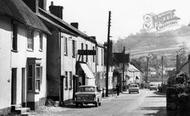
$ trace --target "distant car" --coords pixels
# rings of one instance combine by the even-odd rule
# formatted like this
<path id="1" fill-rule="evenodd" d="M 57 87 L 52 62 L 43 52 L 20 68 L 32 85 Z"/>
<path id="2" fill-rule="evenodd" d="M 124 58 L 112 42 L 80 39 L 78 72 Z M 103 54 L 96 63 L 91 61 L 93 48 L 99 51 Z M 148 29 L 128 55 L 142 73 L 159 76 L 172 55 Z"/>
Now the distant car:
<path id="1" fill-rule="evenodd" d="M 102 97 L 100 90 L 97 90 L 99 89 L 95 86 L 83 85 L 79 87 L 79 91 L 78 92 L 77 91 L 75 95 L 75 99 L 74 101 L 77 107 L 78 107 L 80 103 L 80 105 L 87 104 L 94 104 L 96 107 L 101 105 Z"/>
<path id="2" fill-rule="evenodd" d="M 139 93 L 139 88 L 138 84 L 130 84 L 129 87 L 128 92 L 129 90 L 129 94 L 133 92 L 135 92 Z"/>
<path id="3" fill-rule="evenodd" d="M 150 84 L 149 87 L 150 90 L 158 90 L 158 86 L 155 84 Z"/>

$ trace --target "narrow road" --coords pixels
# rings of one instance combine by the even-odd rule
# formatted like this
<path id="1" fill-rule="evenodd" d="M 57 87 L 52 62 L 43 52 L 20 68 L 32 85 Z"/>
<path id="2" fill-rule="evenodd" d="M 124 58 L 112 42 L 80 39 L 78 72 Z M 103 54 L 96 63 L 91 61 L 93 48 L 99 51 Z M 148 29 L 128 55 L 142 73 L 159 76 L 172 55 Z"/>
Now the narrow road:
<path id="1" fill-rule="evenodd" d="M 102 106 L 96 107 L 90 105 L 82 107 L 76 108 L 77 107 L 66 108 L 68 109 L 63 111 L 61 110 L 60 110 L 51 112 L 44 112 L 37 115 L 43 116 L 42 115 L 46 116 L 50 115 L 48 116 L 166 116 L 165 105 L 166 107 L 166 100 L 165 95 L 158 95 L 155 91 L 145 90 L 140 90 L 140 93 L 138 94 L 136 93 L 128 94 L 128 92 L 126 92 L 117 97 L 115 96 L 104 100 L 102 104 Z"/>

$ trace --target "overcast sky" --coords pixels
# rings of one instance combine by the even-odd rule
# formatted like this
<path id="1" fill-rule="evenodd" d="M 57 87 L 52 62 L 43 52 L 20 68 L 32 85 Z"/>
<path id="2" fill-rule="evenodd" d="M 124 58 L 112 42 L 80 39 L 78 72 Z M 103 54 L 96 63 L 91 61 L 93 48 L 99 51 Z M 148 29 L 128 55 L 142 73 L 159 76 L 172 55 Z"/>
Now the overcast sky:
<path id="1" fill-rule="evenodd" d="M 182 24 L 187 25 L 190 21 L 190 1 L 188 0 L 46 0 L 48 1 L 48 5 L 49 7 L 51 1 L 53 1 L 55 6 L 56 5 L 60 5 L 64 7 L 63 12 L 63 20 L 64 20 L 69 23 L 72 22 L 79 22 L 79 29 L 89 35 L 96 36 L 97 41 L 101 43 L 107 41 L 107 35 L 108 11 L 112 11 L 111 24 L 111 32 L 112 40 L 116 40 L 120 37 L 122 38 L 132 33 L 134 34 L 142 29 L 143 25 L 143 17 L 145 14 L 152 13 L 158 14 L 165 11 L 174 9 L 176 10 L 175 14 L 176 16 L 181 18 L 179 24 L 182 25 Z"/>

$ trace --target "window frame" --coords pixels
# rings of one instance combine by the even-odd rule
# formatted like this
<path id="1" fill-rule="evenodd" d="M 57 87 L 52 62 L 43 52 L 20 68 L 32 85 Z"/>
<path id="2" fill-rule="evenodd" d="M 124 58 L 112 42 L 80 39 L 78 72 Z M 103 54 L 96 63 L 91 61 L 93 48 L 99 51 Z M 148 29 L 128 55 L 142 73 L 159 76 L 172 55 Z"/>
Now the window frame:
<path id="1" fill-rule="evenodd" d="M 88 55 L 86 55 L 86 62 L 88 62 Z M 88 44 L 86 44 L 86 52 L 88 49 Z"/>
<path id="2" fill-rule="evenodd" d="M 17 52 L 18 50 L 18 28 L 17 23 L 16 25 L 13 21 L 12 23 L 12 51 Z"/>
<path id="3" fill-rule="evenodd" d="M 76 41 L 74 40 L 72 40 L 72 57 L 75 58 L 76 58 Z"/>
<path id="4" fill-rule="evenodd" d="M 73 87 L 73 75 L 71 70 L 69 73 L 69 78 L 70 76 L 69 81 L 69 89 L 71 90 Z"/>
<path id="5" fill-rule="evenodd" d="M 68 73 L 69 72 L 65 71 L 65 90 L 68 90 Z"/>
<path id="6" fill-rule="evenodd" d="M 35 71 L 36 71 L 35 78 L 35 93 L 39 93 L 41 89 L 42 78 L 42 74 L 43 68 L 42 66 L 36 66 Z M 38 68 L 39 70 L 39 76 L 38 73 Z"/>
<path id="7" fill-rule="evenodd" d="M 40 32 L 39 35 L 39 51 L 43 51 L 43 33 Z"/>
<path id="8" fill-rule="evenodd" d="M 64 55 L 67 56 L 68 56 L 68 38 L 64 36 L 63 35 L 64 41 Z"/>
<path id="9" fill-rule="evenodd" d="M 84 45 L 85 44 L 81 43 L 81 50 L 84 50 Z M 82 55 L 82 62 L 84 62 L 84 55 Z"/>
<path id="10" fill-rule="evenodd" d="M 34 50 L 34 31 L 32 29 L 29 29 L 27 30 L 27 50 L 32 51 Z M 32 42 L 30 43 L 30 42 Z M 31 44 L 31 45 L 30 44 Z"/>

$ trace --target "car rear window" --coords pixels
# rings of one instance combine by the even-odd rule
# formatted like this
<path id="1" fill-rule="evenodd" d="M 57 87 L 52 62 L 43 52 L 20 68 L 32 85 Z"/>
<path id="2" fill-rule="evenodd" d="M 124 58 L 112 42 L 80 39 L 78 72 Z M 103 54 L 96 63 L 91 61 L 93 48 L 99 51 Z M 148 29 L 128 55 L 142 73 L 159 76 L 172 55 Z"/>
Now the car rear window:
<path id="1" fill-rule="evenodd" d="M 138 87 L 138 85 L 129 85 L 132 87 Z"/>
<path id="2" fill-rule="evenodd" d="M 79 87 L 79 91 L 82 92 L 95 92 L 95 87 Z"/>

